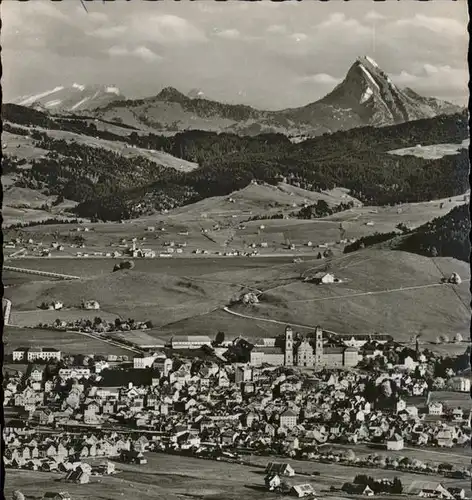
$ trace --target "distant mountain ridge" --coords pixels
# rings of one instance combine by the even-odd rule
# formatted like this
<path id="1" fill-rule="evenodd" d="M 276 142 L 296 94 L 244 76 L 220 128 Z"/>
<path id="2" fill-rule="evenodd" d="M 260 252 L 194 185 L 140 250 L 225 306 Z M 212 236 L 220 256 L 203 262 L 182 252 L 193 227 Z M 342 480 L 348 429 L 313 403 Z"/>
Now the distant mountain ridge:
<path id="1" fill-rule="evenodd" d="M 113 85 L 85 85 L 74 83 L 69 86 L 58 86 L 51 90 L 36 95 L 22 96 L 12 103 L 24 106 L 29 106 L 41 110 L 46 110 L 52 112 L 77 112 L 95 109 L 124 98 L 119 89 Z"/>
<path id="2" fill-rule="evenodd" d="M 235 133 L 239 135 L 257 135 L 263 133 L 281 133 L 291 136 L 314 136 L 364 126 L 384 126 L 447 114 L 452 114 L 463 110 L 459 106 L 433 98 L 421 96 L 411 89 L 400 89 L 380 67 L 368 55 L 357 59 L 348 71 L 344 80 L 322 99 L 304 106 L 277 111 L 266 111 L 240 104 L 228 104 L 208 99 L 200 89 L 194 89 L 187 95 L 172 87 L 167 87 L 154 96 L 142 99 L 127 99 L 118 92 L 109 92 L 106 87 L 92 91 L 92 87 L 67 89 L 59 87 L 48 93 L 28 97 L 15 103 L 30 106 L 42 106 L 49 111 L 64 110 L 75 112 L 93 111 L 96 117 L 103 120 L 115 121 L 150 132 L 165 133 L 175 133 L 187 130 L 198 130 Z"/>

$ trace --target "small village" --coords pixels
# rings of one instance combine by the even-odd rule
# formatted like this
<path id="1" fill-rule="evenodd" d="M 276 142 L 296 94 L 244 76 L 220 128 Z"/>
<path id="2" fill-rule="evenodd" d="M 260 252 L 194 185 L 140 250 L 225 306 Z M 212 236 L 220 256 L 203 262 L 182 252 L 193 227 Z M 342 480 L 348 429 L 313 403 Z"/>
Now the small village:
<path id="1" fill-rule="evenodd" d="M 461 374 L 466 367 L 469 348 L 463 356 L 441 357 L 427 350 L 405 346 L 388 337 L 348 336 L 338 339 L 337 352 L 331 345 L 334 341 L 319 327 L 309 339 L 288 328 L 276 339 L 258 339 L 252 343 L 242 337 L 229 341 L 220 333 L 213 342 L 208 336 L 175 336 L 162 350 L 145 352 L 133 358 L 87 354 L 70 356 L 51 348 L 17 348 L 6 361 L 14 368 L 7 372 L 3 382 L 5 413 L 5 466 L 9 468 L 56 472 L 64 483 L 92 484 L 96 475 L 120 474 L 120 463 L 145 464 L 150 453 L 167 453 L 253 465 L 252 457 L 266 458 L 266 471 L 260 485 L 268 491 L 307 499 L 324 495 L 316 486 L 316 473 L 307 478 L 290 466 L 290 459 L 352 466 L 352 482 L 341 487 L 344 494 L 383 495 L 402 493 L 401 474 L 405 472 L 428 476 L 463 479 L 470 478 L 470 471 L 447 462 L 447 453 L 438 461 L 411 458 L 405 450 L 424 449 L 465 449 L 470 446 L 472 407 L 467 399 L 470 389 L 470 377 Z M 445 488 L 439 481 L 435 486 L 414 492 L 415 496 L 437 498 L 464 498 L 464 492 Z M 377 480 L 357 474 L 356 468 L 398 471 L 398 480 Z M 26 366 L 26 371 L 14 370 L 15 362 Z"/>

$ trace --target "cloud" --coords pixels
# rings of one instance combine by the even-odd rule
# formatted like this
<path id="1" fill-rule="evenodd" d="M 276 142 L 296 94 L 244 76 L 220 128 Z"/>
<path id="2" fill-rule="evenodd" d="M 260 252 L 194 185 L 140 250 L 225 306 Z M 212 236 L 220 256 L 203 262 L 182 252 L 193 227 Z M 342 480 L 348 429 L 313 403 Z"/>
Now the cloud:
<path id="1" fill-rule="evenodd" d="M 108 54 L 113 57 L 133 57 L 141 59 L 148 62 L 153 62 L 163 60 L 162 56 L 158 55 L 148 48 L 144 46 L 139 46 L 132 50 L 122 46 L 113 46 L 107 50 Z"/>
<path id="2" fill-rule="evenodd" d="M 381 14 L 377 11 L 371 10 L 364 16 L 364 19 L 367 21 L 378 21 L 387 19 L 387 17 Z"/>
<path id="3" fill-rule="evenodd" d="M 328 74 L 324 73 L 320 73 L 318 74 L 310 75 L 302 77 L 298 80 L 301 83 L 312 83 L 324 85 L 335 85 L 339 83 L 340 79 L 334 77 Z"/>
<path id="4" fill-rule="evenodd" d="M 131 43 L 149 42 L 163 45 L 186 44 L 207 41 L 204 32 L 182 17 L 167 14 L 165 15 L 150 15 L 145 16 L 139 15 L 132 17 L 130 21 L 127 25 L 115 25 L 103 26 L 97 29 L 91 30 L 88 34 L 93 37 L 110 40 L 116 39 L 125 40 Z"/>
<path id="5" fill-rule="evenodd" d="M 324 32 L 328 32 L 332 34 L 342 34 L 351 36 L 349 37 L 363 35 L 371 33 L 371 28 L 363 25 L 357 19 L 349 18 L 342 12 L 331 13 L 328 19 L 315 26 L 315 31 L 317 32 L 321 31 L 321 35 Z"/>
<path id="6" fill-rule="evenodd" d="M 147 16 L 138 20 L 133 23 L 133 31 L 136 35 L 162 44 L 183 43 L 193 43 L 206 41 L 207 39 L 203 31 L 202 31 L 187 20 L 179 16 L 167 14 L 158 16 Z"/>
<path id="7" fill-rule="evenodd" d="M 434 65 L 427 62 L 422 65 L 418 65 L 415 70 L 411 71 L 402 70 L 400 73 L 391 75 L 393 81 L 401 86 L 408 86 L 412 88 L 417 92 L 444 98 L 449 95 L 467 95 L 468 72 L 466 69 L 454 68 L 448 65 Z"/>
<path id="8" fill-rule="evenodd" d="M 126 26 L 107 26 L 109 27 L 104 27 L 97 29 L 90 33 L 93 36 L 104 39 L 113 39 L 121 37 L 127 30 Z"/>
<path id="9" fill-rule="evenodd" d="M 241 38 L 241 34 L 239 30 L 235 29 L 228 29 L 221 31 L 217 31 L 216 36 L 223 38 L 232 40 L 236 40 Z"/>
<path id="10" fill-rule="evenodd" d="M 286 26 L 285 25 L 275 24 L 273 25 L 271 25 L 266 29 L 267 33 L 274 34 L 278 34 L 283 35 L 288 33 L 288 30 Z"/>
<path id="11" fill-rule="evenodd" d="M 302 42 L 308 40 L 308 36 L 304 33 L 294 33 L 292 34 L 288 37 L 296 42 Z"/>
<path id="12" fill-rule="evenodd" d="M 462 36 L 467 34 L 467 26 L 454 19 L 442 17 L 431 17 L 420 14 L 416 14 L 414 17 L 407 19 L 400 19 L 393 23 L 393 26 L 404 28 L 418 28 L 430 31 L 437 34 L 452 36 Z"/>

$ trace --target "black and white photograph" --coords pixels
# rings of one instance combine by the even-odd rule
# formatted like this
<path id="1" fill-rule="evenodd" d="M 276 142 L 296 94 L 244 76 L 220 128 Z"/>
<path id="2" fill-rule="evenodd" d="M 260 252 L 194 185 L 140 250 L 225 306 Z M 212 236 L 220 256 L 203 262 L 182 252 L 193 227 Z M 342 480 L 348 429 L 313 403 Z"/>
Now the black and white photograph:
<path id="1" fill-rule="evenodd" d="M 196 1 L 4 0 L 1 4 L 2 111 L 3 365 L 2 486 L 6 500 L 358 500 L 362 498 L 472 500 L 471 478 L 472 436 L 470 249 L 468 6 L 466 0 Z"/>

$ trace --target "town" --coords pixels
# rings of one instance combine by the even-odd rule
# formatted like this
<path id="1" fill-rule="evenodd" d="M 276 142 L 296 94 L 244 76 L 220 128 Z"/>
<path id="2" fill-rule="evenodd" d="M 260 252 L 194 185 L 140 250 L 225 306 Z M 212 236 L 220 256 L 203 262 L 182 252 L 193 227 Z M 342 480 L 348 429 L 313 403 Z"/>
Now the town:
<path id="1" fill-rule="evenodd" d="M 207 336 L 176 336 L 162 350 L 145 352 L 132 358 L 87 354 L 71 356 L 53 348 L 17 348 L 5 362 L 26 365 L 26 372 L 9 370 L 4 378 L 5 430 L 5 464 L 7 468 L 54 472 L 66 483 L 92 484 L 96 476 L 120 473 L 120 464 L 146 464 L 149 456 L 155 453 L 167 453 L 262 467 L 266 456 L 266 472 L 260 486 L 271 492 L 310 498 L 322 494 L 316 483 L 320 475 L 296 474 L 293 460 L 346 465 L 352 467 L 352 481 L 340 487 L 344 493 L 369 495 L 402 493 L 401 477 L 404 472 L 427 476 L 462 479 L 470 478 L 469 469 L 448 462 L 447 454 L 440 455 L 440 460 L 418 460 L 406 451 L 418 448 L 466 450 L 470 446 L 472 413 L 469 397 L 470 377 L 460 375 L 467 368 L 470 346 L 461 357 L 440 357 L 429 351 L 403 345 L 386 336 L 346 335 L 336 341 L 319 327 L 305 338 L 288 326 L 278 338 L 261 338 L 252 343 L 242 337 L 227 341 L 221 331 L 213 341 Z M 464 489 L 448 488 L 438 481 L 432 492 L 423 487 L 413 494 L 438 498 L 464 498 Z M 381 481 L 357 474 L 356 467 L 398 472 L 398 479 Z"/>

